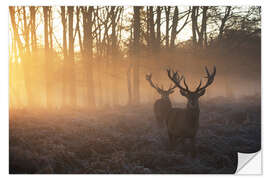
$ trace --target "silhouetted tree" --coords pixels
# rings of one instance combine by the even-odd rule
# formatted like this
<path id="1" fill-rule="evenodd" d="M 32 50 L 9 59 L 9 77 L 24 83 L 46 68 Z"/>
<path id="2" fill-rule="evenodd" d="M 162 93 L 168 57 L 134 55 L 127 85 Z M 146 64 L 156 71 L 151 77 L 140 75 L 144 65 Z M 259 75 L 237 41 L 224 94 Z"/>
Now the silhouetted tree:
<path id="1" fill-rule="evenodd" d="M 73 107 L 76 107 L 77 104 L 76 99 L 77 101 L 76 94 L 76 82 L 74 66 L 75 65 L 74 60 L 74 41 L 73 34 L 74 36 L 73 29 L 73 23 L 74 7 L 72 6 L 68 6 L 68 36 L 69 42 L 68 59 L 68 63 L 69 83 L 69 90 L 70 94 L 69 95 L 70 99 L 70 103 L 69 105 Z"/>
<path id="2" fill-rule="evenodd" d="M 94 7 L 92 6 L 88 6 L 90 7 L 82 7 L 83 21 L 83 59 L 85 66 L 86 73 L 87 89 L 87 107 L 94 108 L 96 107 L 95 100 L 93 77 L 93 71 L 92 73 L 93 65 L 93 23 Z"/>
<path id="3" fill-rule="evenodd" d="M 63 55 L 64 59 L 63 60 L 62 77 L 62 106 L 67 106 L 67 96 L 68 96 L 67 92 L 68 78 L 67 65 L 68 61 L 67 46 L 67 36 L 66 38 L 67 30 L 67 23 L 66 12 L 66 8 L 65 6 L 61 6 L 61 19 L 63 30 L 62 35 L 63 33 Z"/>
<path id="4" fill-rule="evenodd" d="M 31 33 L 31 40 L 32 52 L 34 52 L 36 50 L 37 46 L 36 28 L 36 12 L 38 8 L 34 6 L 31 6 L 29 7 L 30 11 L 30 17 Z"/>
<path id="5" fill-rule="evenodd" d="M 139 81 L 140 83 L 139 76 L 140 58 L 140 31 L 141 27 L 140 22 L 140 11 L 141 7 L 137 6 L 134 6 L 133 11 L 134 9 L 134 16 L 133 14 L 134 21 L 133 25 L 134 33 L 134 45 L 133 45 L 135 57 L 134 58 L 133 83 L 133 94 L 134 92 L 133 101 L 136 105 L 137 104 L 140 102 L 140 95 L 139 91 L 140 87 Z"/>

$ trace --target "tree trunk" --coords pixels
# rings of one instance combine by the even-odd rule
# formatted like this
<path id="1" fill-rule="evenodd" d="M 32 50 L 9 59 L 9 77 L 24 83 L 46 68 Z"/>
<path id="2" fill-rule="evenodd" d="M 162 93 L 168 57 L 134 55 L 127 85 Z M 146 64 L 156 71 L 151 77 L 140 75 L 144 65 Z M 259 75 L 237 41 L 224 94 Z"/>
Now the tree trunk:
<path id="1" fill-rule="evenodd" d="M 155 42 L 156 46 L 156 51 L 158 52 L 160 51 L 161 43 L 160 45 L 161 41 L 161 13 L 162 11 L 160 6 L 158 6 L 157 9 L 157 16 L 156 23 L 157 29 L 157 33 L 156 44 Z"/>
<path id="2" fill-rule="evenodd" d="M 92 6 L 88 7 L 83 7 L 82 11 L 83 15 L 83 30 L 84 34 L 83 41 L 84 52 L 83 53 L 83 57 L 85 65 L 87 84 L 87 107 L 90 108 L 94 109 L 96 108 L 95 97 L 94 89 L 93 74 L 92 70 L 93 68 L 93 34 L 92 30 L 93 24 L 93 19 L 94 7 Z"/>
<path id="3" fill-rule="evenodd" d="M 18 27 L 16 23 L 15 16 L 15 7 L 10 6 L 9 8 L 11 23 L 13 30 L 14 38 L 18 46 L 18 52 L 21 59 L 21 64 L 23 68 L 24 79 L 26 90 L 26 94 L 27 104 L 28 106 L 32 106 L 33 104 L 31 96 L 32 96 L 31 89 L 30 79 L 28 66 L 26 65 L 28 64 L 27 61 L 24 47 L 19 35 L 18 31 Z"/>
<path id="4" fill-rule="evenodd" d="M 196 35 L 197 31 L 197 16 L 198 8 L 197 6 L 193 6 L 192 9 L 192 16 L 191 14 L 192 22 L 192 35 L 193 47 L 196 48 L 197 46 L 197 33 Z"/>
<path id="5" fill-rule="evenodd" d="M 131 72 L 132 68 L 131 63 L 129 63 L 127 73 L 127 86 L 128 90 L 127 88 L 128 92 L 128 105 L 131 105 L 132 103 L 132 95 L 131 80 Z"/>
<path id="6" fill-rule="evenodd" d="M 32 52 L 36 52 L 35 51 L 37 47 L 36 31 L 35 29 L 36 23 L 36 8 L 35 6 L 31 6 L 29 7 L 30 11 L 30 15 L 31 29 L 31 42 Z"/>
<path id="7" fill-rule="evenodd" d="M 133 74 L 134 72 L 133 79 L 133 88 L 134 96 L 133 103 L 138 104 L 140 103 L 140 97 L 139 88 L 140 90 L 139 83 L 139 70 L 140 54 L 139 56 L 140 50 L 140 13 L 140 7 L 136 6 L 134 6 L 134 22 L 133 26 L 134 32 L 134 55 L 135 53 L 134 62 L 134 69 Z"/>
<path id="8" fill-rule="evenodd" d="M 63 29 L 63 53 L 64 57 L 63 61 L 62 78 L 62 107 L 68 106 L 67 105 L 67 79 L 68 81 L 67 74 L 67 43 L 67 39 L 66 35 L 67 31 L 67 25 L 66 12 L 66 8 L 65 6 L 61 6 L 61 18 Z"/>
<path id="9" fill-rule="evenodd" d="M 112 6 L 111 9 L 111 16 L 112 29 L 111 27 L 112 32 L 111 36 L 112 42 L 111 41 L 112 57 L 112 68 L 113 72 L 111 73 L 115 74 L 117 72 L 118 64 L 117 45 L 116 27 L 116 19 L 118 11 L 119 10 L 114 8 L 116 7 Z M 113 103 L 114 105 L 118 105 L 119 103 L 118 84 L 119 83 L 117 78 L 114 78 L 112 82 L 113 82 L 112 87 L 112 95 Z"/>
<path id="10" fill-rule="evenodd" d="M 24 27 L 23 32 L 24 36 L 25 44 L 26 53 L 29 55 L 30 55 L 30 51 L 29 38 L 29 27 L 27 21 L 26 8 L 24 7 L 22 8 L 23 12 L 23 22 L 24 26 L 22 27 Z"/>
<path id="11" fill-rule="evenodd" d="M 223 34 L 226 22 L 227 21 L 229 16 L 231 12 L 231 6 L 227 6 L 225 10 L 225 15 L 224 16 L 221 20 L 221 25 L 219 29 L 219 33 L 218 38 L 220 40 L 222 40 L 223 36 Z"/>
<path id="12" fill-rule="evenodd" d="M 150 35 L 150 47 L 153 52 L 155 48 L 155 40 L 156 42 L 155 38 L 155 34 L 154 23 L 154 19 L 153 6 L 150 6 L 149 9 L 149 19 Z"/>
<path id="13" fill-rule="evenodd" d="M 69 96 L 70 100 L 70 106 L 76 108 L 77 104 L 76 99 L 77 101 L 76 94 L 76 84 L 75 71 L 74 54 L 74 47 L 73 30 L 73 21 L 74 7 L 72 6 L 68 6 L 68 27 L 69 45 L 68 65 L 69 73 L 69 88 L 70 92 Z"/>
<path id="14" fill-rule="evenodd" d="M 44 22 L 44 41 L 45 49 L 44 47 L 45 61 L 45 75 L 46 81 L 45 79 L 46 85 L 46 100 L 47 108 L 52 108 L 51 100 L 50 85 L 51 87 L 50 80 L 50 62 L 48 62 L 52 59 L 50 57 L 49 40 L 49 36 L 48 32 L 49 24 L 49 8 L 48 6 L 44 6 L 43 8 Z"/>
<path id="15" fill-rule="evenodd" d="M 165 7 L 166 21 L 166 38 L 165 36 L 166 42 L 166 47 L 168 50 L 169 46 L 169 26 L 170 18 L 169 20 L 170 12 L 171 7 L 170 6 L 166 6 L 168 7 Z"/>
<path id="16" fill-rule="evenodd" d="M 200 30 L 198 43 L 199 47 L 203 48 L 201 47 L 203 47 L 204 39 L 207 39 L 206 38 L 206 37 L 204 38 L 204 37 L 206 34 L 207 18 L 207 13 L 208 7 L 206 6 L 204 6 L 203 9 L 202 17 L 201 30 Z"/>
<path id="17" fill-rule="evenodd" d="M 49 36 L 50 42 L 49 40 L 50 44 L 50 50 L 53 50 L 53 26 L 52 11 L 52 7 L 49 7 Z"/>
<path id="18" fill-rule="evenodd" d="M 170 48 L 172 48 L 172 50 L 175 46 L 175 41 L 177 33 L 178 19 L 178 8 L 176 5 L 174 12 L 172 26 L 171 35 Z"/>

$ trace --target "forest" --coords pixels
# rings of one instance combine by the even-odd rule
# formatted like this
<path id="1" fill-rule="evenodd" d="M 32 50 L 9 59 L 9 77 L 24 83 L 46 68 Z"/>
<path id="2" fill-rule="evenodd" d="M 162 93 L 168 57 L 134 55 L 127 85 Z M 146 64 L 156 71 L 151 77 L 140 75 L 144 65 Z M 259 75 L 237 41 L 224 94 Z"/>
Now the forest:
<path id="1" fill-rule="evenodd" d="M 143 103 L 152 101 L 156 98 L 154 92 L 145 80 L 145 74 L 150 72 L 154 74 L 157 81 L 162 84 L 169 85 L 165 71 L 167 67 L 178 69 L 181 73 L 188 74 L 190 79 L 198 81 L 205 65 L 217 64 L 219 70 L 220 78 L 216 87 L 210 96 L 215 96 L 215 89 L 221 95 L 232 94 L 233 86 L 237 86 L 243 77 L 259 81 L 260 75 L 260 61 L 255 59 L 260 58 L 260 8 L 255 7 L 133 7 L 38 7 L 10 7 L 10 40 L 9 44 L 10 54 L 9 59 L 10 71 L 10 107 L 15 108 L 33 107 L 38 108 L 82 108 L 91 109 Z M 257 84 L 252 84 L 253 94 L 256 90 Z M 241 74 L 240 69 L 249 74 Z M 227 74 L 227 78 L 221 78 L 223 74 Z M 250 64 L 255 67 L 249 69 Z"/>
<path id="2" fill-rule="evenodd" d="M 81 173 L 141 173 L 145 174 L 184 173 L 234 173 L 237 165 L 236 152 L 257 152 L 261 145 L 261 7 L 256 6 L 52 6 L 9 6 L 9 13 L 9 119 L 9 161 L 10 173 Z M 181 152 L 181 146 L 173 150 L 168 147 L 168 140 L 166 128 L 157 127 L 152 105 L 160 96 L 147 79 L 151 73 L 154 86 L 167 89 L 173 85 L 167 74 L 167 69 L 173 69 L 186 77 L 186 81 L 191 90 L 196 88 L 201 80 L 205 83 L 205 65 L 212 71 L 212 66 L 216 67 L 216 76 L 213 84 L 207 88 L 205 95 L 200 100 L 201 111 L 197 145 L 199 153 L 197 159 L 192 160 Z M 185 107 L 186 101 L 176 87 L 170 98 L 173 107 Z"/>

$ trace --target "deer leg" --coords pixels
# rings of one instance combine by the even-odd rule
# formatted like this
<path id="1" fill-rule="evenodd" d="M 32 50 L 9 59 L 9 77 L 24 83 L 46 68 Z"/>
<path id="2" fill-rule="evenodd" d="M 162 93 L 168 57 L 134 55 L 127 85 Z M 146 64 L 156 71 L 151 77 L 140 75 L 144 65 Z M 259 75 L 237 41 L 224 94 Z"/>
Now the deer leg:
<path id="1" fill-rule="evenodd" d="M 196 144 L 196 140 L 197 139 L 193 138 L 191 140 L 191 149 L 192 147 L 191 151 L 191 155 L 194 159 L 197 155 L 197 151 L 196 146 L 195 142 Z"/>
<path id="2" fill-rule="evenodd" d="M 158 128 L 159 127 L 161 127 L 161 125 L 162 119 L 160 115 L 156 115 L 156 120 Z"/>
<path id="3" fill-rule="evenodd" d="M 186 145 L 186 140 L 184 137 L 182 140 L 181 138 L 181 143 L 183 148 L 182 149 L 184 154 L 187 155 L 188 153 L 188 151 Z"/>
<path id="4" fill-rule="evenodd" d="M 171 134 L 168 132 L 169 142 L 171 147 L 174 146 L 175 142 L 175 137 Z"/>

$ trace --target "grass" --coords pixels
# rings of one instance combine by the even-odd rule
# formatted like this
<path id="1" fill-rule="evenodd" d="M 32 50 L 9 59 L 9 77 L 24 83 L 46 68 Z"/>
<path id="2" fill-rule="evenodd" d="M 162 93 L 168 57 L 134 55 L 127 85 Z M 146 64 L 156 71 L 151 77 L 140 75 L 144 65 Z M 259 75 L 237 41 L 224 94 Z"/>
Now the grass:
<path id="1" fill-rule="evenodd" d="M 36 110 L 32 112 L 28 110 L 10 110 L 9 165 L 10 174 L 30 174 L 34 173 L 43 174 L 60 174 L 64 173 L 75 174 L 152 174 L 165 174 L 215 173 L 234 173 L 237 167 L 237 152 L 257 152 L 261 147 L 261 126 L 260 97 L 250 96 L 235 100 L 222 97 L 201 101 L 200 127 L 197 136 L 198 157 L 194 158 L 183 155 L 181 144 L 169 149 L 166 128 L 160 129 L 156 125 L 151 104 L 132 107 L 125 107 L 94 112 L 78 111 L 52 111 Z M 178 107 L 184 107 L 184 104 L 173 104 Z"/>

